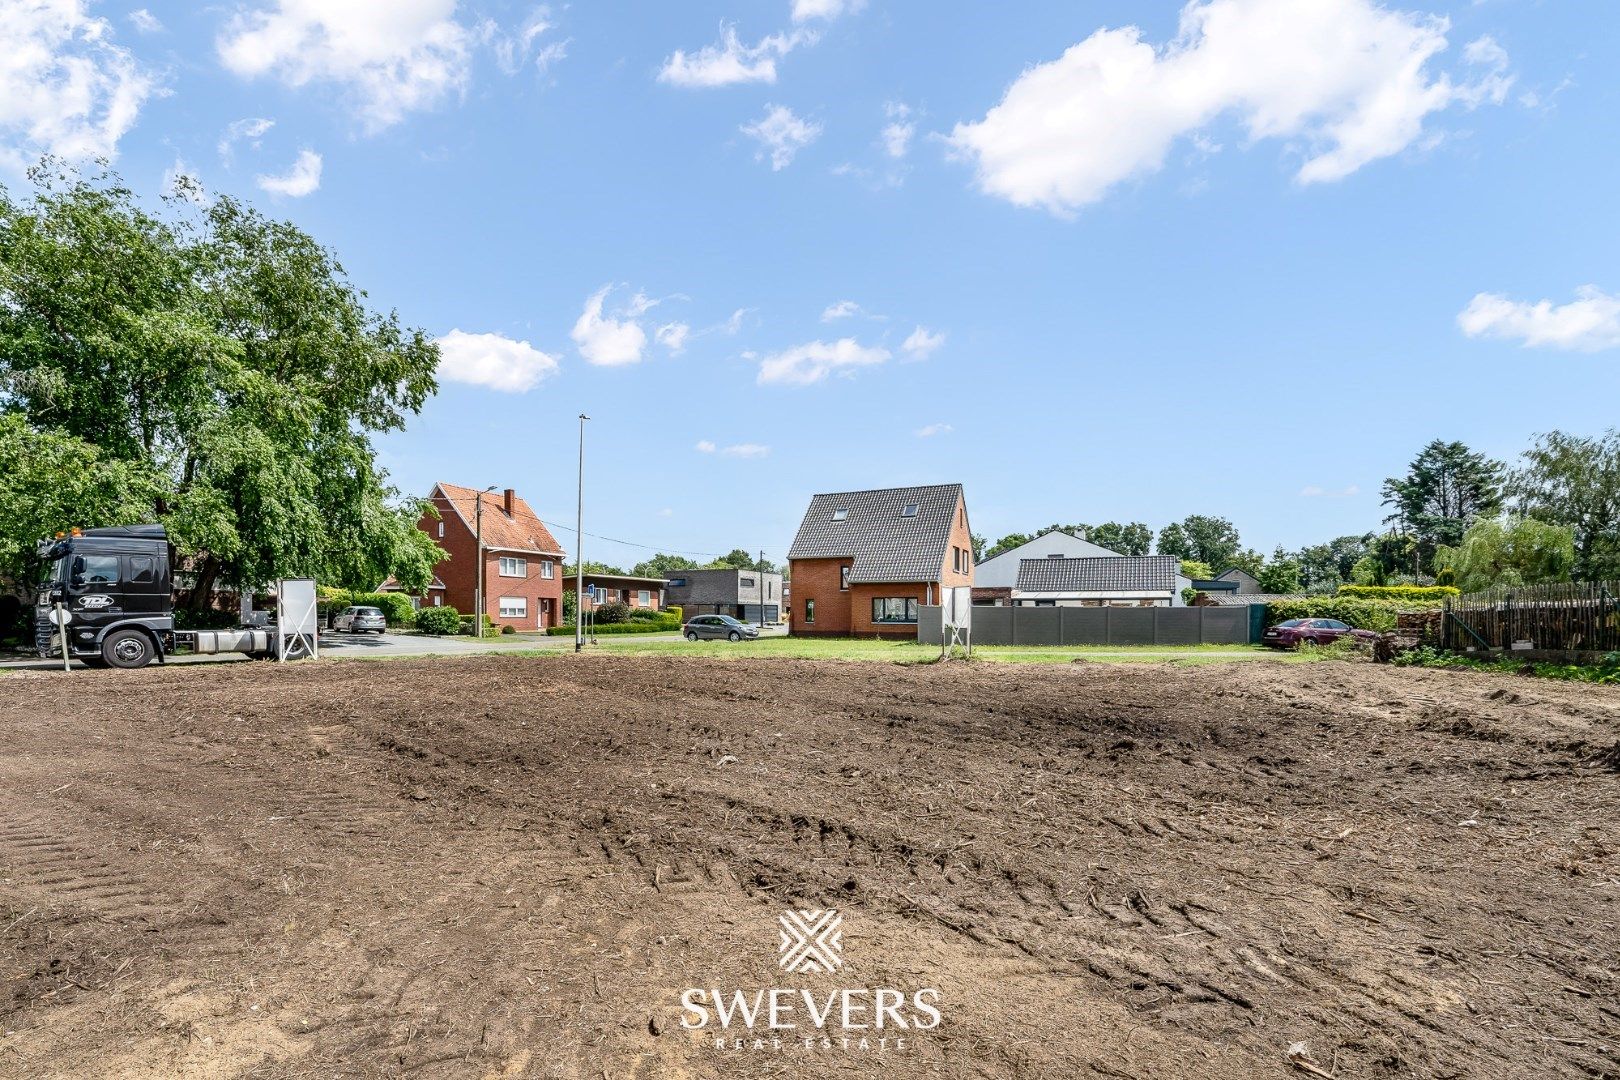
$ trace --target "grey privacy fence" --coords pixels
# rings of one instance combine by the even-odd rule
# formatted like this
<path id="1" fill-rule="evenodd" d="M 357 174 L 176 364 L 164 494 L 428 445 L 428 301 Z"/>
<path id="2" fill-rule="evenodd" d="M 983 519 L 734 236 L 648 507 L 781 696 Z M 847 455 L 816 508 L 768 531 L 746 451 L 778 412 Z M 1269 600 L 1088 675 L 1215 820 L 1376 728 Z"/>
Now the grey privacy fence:
<path id="1" fill-rule="evenodd" d="M 972 642 L 979 645 L 1157 645 L 1244 644 L 1252 641 L 1250 607 L 1169 607 L 1149 608 L 976 606 L 972 608 Z M 938 645 L 941 635 L 940 607 L 927 605 L 919 610 L 917 641 Z"/>
<path id="2" fill-rule="evenodd" d="M 1513 648 L 1515 643 L 1528 642 L 1530 649 L 1593 652 L 1620 651 L 1620 581 L 1503 587 L 1459 597 L 1446 602 L 1441 633 L 1443 647 L 1454 650 Z"/>

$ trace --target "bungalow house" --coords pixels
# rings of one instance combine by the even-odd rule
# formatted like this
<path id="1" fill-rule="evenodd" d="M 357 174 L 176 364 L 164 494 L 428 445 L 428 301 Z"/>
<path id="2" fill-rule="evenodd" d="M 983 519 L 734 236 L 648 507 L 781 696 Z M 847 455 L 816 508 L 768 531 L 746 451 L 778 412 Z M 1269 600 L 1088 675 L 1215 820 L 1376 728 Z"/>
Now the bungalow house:
<path id="1" fill-rule="evenodd" d="M 1123 557 L 1118 553 L 1062 530 L 1051 530 L 1023 544 L 980 562 L 976 565 L 972 602 L 977 605 L 1006 606 L 1010 604 L 1022 560 L 1035 558 Z"/>
<path id="2" fill-rule="evenodd" d="M 1012 596 L 1013 606 L 1126 607 L 1158 607 L 1185 606 L 1181 592 L 1190 582 L 1179 574 L 1179 559 L 1168 555 L 1138 556 L 1079 557 L 1031 558 L 1022 560 Z"/>
<path id="3" fill-rule="evenodd" d="M 666 578 L 597 573 L 587 571 L 584 576 L 586 591 L 585 611 L 589 611 L 598 603 L 621 602 L 633 608 L 661 610 L 666 606 Z M 562 583 L 564 591 L 570 593 L 576 592 L 577 577 L 569 574 Z"/>
<path id="4" fill-rule="evenodd" d="M 920 606 L 940 603 L 941 588 L 973 586 L 974 578 L 971 534 L 961 484 L 948 484 L 814 495 L 788 555 L 793 591 L 790 631 L 796 635 L 870 635 L 915 637 Z"/>
<path id="5" fill-rule="evenodd" d="M 490 492 L 438 482 L 428 498 L 439 516 L 424 513 L 417 525 L 450 555 L 434 567 L 434 583 L 420 603 L 425 606 L 453 606 L 466 615 L 476 611 L 477 566 L 484 565 L 484 612 L 497 624 L 509 624 L 520 630 L 542 630 L 560 624 L 564 551 L 528 504 L 509 487 L 502 492 Z M 480 521 L 482 546 L 479 551 Z"/>
<path id="6" fill-rule="evenodd" d="M 747 623 L 776 623 L 780 621 L 783 602 L 784 584 L 781 574 L 731 568 L 672 570 L 668 580 L 669 604 L 682 606 L 684 618 L 702 614 L 731 616 Z"/>

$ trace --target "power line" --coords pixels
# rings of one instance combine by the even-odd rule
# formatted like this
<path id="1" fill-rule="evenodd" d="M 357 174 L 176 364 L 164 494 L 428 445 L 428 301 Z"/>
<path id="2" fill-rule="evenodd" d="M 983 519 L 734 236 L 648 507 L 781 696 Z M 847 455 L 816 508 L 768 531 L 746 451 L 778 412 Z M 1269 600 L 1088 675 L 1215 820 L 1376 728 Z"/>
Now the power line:
<path id="1" fill-rule="evenodd" d="M 684 550 L 644 544 L 587 532 L 584 535 L 595 539 L 659 553 L 699 556 L 715 559 L 723 557 L 723 553 Z M 576 531 L 572 528 L 543 519 L 539 519 L 549 527 L 569 531 Z"/>

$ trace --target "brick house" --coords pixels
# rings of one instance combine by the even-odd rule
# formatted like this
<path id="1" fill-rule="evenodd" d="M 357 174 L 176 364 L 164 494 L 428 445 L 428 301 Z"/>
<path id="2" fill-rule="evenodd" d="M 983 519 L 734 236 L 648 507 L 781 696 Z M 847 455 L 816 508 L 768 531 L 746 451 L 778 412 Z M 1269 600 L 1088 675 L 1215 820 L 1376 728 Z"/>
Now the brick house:
<path id="1" fill-rule="evenodd" d="M 916 636 L 919 606 L 939 603 L 941 587 L 972 587 L 974 579 L 971 533 L 961 484 L 951 484 L 814 495 L 788 555 L 793 599 L 789 631 L 796 635 Z"/>
<path id="2" fill-rule="evenodd" d="M 429 497 L 440 517 L 424 514 L 417 525 L 451 556 L 434 567 L 435 582 L 420 602 L 422 606 L 452 605 L 465 615 L 476 609 L 479 507 L 481 501 L 485 603 L 484 611 L 496 624 L 509 624 L 520 630 L 541 630 L 561 624 L 564 551 L 543 523 L 514 489 L 484 493 L 465 487 L 438 482 Z"/>
<path id="3" fill-rule="evenodd" d="M 597 573 L 587 571 L 584 576 L 585 585 L 587 592 L 585 610 L 590 611 L 595 605 L 591 597 L 593 593 L 601 598 L 602 603 L 621 602 L 633 608 L 645 608 L 656 611 L 665 608 L 665 578 Z M 568 575 L 563 583 L 564 592 L 571 593 L 576 590 L 576 576 Z"/>

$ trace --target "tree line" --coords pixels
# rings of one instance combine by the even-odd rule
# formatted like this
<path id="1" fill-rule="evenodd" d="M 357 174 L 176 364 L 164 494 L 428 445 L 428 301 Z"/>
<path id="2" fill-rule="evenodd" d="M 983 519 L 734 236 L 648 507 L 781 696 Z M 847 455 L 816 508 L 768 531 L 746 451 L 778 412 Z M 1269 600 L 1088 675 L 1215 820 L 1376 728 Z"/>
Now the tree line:
<path id="1" fill-rule="evenodd" d="M 977 561 L 991 558 L 1053 530 L 1066 531 L 1123 555 L 1167 554 L 1180 558 L 1184 576 L 1207 579 L 1234 567 L 1254 575 L 1267 593 L 1334 593 L 1341 584 L 1454 584 L 1464 590 L 1565 580 L 1620 580 L 1620 429 L 1593 437 L 1554 431 L 1536 436 L 1515 465 L 1494 460 L 1458 441 L 1433 440 L 1419 451 L 1403 474 L 1386 479 L 1380 493 L 1387 513 L 1380 527 L 1288 551 L 1278 546 L 1269 557 L 1243 545 L 1238 528 L 1226 517 L 1194 514 L 1155 531 L 1143 522 L 1053 525 L 1032 533 L 1012 533 L 992 543 L 974 536 Z"/>

